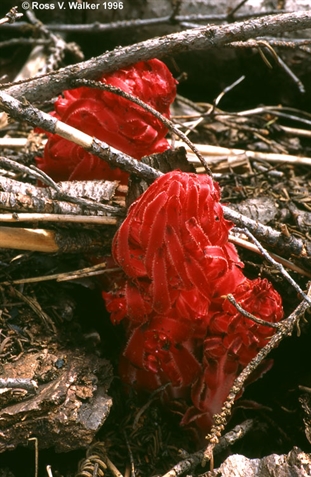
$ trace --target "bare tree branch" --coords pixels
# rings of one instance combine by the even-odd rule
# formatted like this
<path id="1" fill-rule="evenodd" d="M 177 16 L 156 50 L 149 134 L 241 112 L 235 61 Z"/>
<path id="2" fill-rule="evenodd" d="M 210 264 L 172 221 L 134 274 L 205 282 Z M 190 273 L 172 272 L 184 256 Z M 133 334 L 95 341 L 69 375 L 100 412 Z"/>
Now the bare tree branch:
<path id="1" fill-rule="evenodd" d="M 63 68 L 54 73 L 38 77 L 21 84 L 11 86 L 6 89 L 7 93 L 17 98 L 25 97 L 30 101 L 42 101 L 52 97 L 71 87 L 71 80 L 84 78 L 89 79 L 95 79 L 99 74 L 108 73 L 130 65 L 138 61 L 146 60 L 155 57 L 161 58 L 178 53 L 222 47 L 236 41 L 243 41 L 265 35 L 275 35 L 286 32 L 311 28 L 311 10 L 306 11 L 266 16 L 242 22 L 237 22 L 220 26 L 212 25 L 191 29 L 161 37 L 150 39 L 133 45 L 107 52 L 97 57 L 81 63 Z M 9 85 L 2 85 L 3 88 Z"/>
<path id="2" fill-rule="evenodd" d="M 25 100 L 21 102 L 4 92 L 0 91 L 0 107 L 11 116 L 18 120 L 24 120 L 34 126 L 37 126 L 51 133 L 60 135 L 62 138 L 68 139 L 82 147 L 88 151 L 104 160 L 114 167 L 119 167 L 130 173 L 135 173 L 146 180 L 152 181 L 159 177 L 159 172 L 147 165 L 121 152 L 96 138 L 90 136 L 60 121 L 48 114 L 39 110 L 31 105 Z"/>

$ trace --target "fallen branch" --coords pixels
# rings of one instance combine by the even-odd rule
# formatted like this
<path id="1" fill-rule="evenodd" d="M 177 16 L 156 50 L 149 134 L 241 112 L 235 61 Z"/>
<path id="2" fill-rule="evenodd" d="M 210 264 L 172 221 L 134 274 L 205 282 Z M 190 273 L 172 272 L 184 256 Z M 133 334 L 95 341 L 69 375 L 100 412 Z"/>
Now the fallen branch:
<path id="1" fill-rule="evenodd" d="M 51 187 L 43 188 L 4 177 L 0 177 L 0 209 L 8 210 L 11 212 L 34 212 L 44 214 L 56 214 L 102 216 L 112 215 L 117 216 L 124 215 L 124 200 L 121 208 L 109 204 L 118 200 L 114 193 L 118 190 L 118 184 L 113 182 L 105 181 L 101 181 L 61 182 L 57 184 L 57 191 Z"/>
<path id="2" fill-rule="evenodd" d="M 277 231 L 271 227 L 263 225 L 258 222 L 247 217 L 233 210 L 226 206 L 223 206 L 223 209 L 225 218 L 231 221 L 240 228 L 246 228 L 262 243 L 278 252 L 278 254 L 283 254 L 288 257 L 293 256 L 300 259 L 304 259 L 305 265 L 310 267 L 311 257 L 311 242 L 302 240 L 302 239 L 289 234 Z"/>
<path id="3" fill-rule="evenodd" d="M 130 65 L 138 61 L 147 60 L 155 57 L 160 58 L 183 52 L 221 47 L 235 41 L 244 41 L 261 36 L 270 35 L 275 36 L 281 33 L 311 28 L 311 9 L 307 11 L 265 16 L 247 21 L 233 23 L 219 26 L 212 25 L 191 29 L 161 37 L 151 39 L 123 48 L 119 48 L 78 64 L 63 68 L 54 73 L 41 76 L 18 85 L 2 85 L 2 89 L 6 87 L 6 93 L 18 98 L 26 97 L 29 101 L 43 101 L 59 94 L 63 91 L 71 88 L 71 79 L 95 79 L 101 74 L 112 72 Z"/>
<path id="4" fill-rule="evenodd" d="M 113 167 L 119 167 L 127 172 L 137 174 L 138 176 L 150 181 L 155 180 L 160 174 L 152 168 L 115 149 L 99 139 L 92 137 L 75 128 L 64 123 L 32 106 L 27 102 L 22 102 L 15 99 L 4 92 L 0 91 L 0 107 L 12 117 L 19 120 L 24 120 L 34 126 L 40 127 L 53 134 L 57 134 L 63 138 L 68 139 L 109 163 Z"/>

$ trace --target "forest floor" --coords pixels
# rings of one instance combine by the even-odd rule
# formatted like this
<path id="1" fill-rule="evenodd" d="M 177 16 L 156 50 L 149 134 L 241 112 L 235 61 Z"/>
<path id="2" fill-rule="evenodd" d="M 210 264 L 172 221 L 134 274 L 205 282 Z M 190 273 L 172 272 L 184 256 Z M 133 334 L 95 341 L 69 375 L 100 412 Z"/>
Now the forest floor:
<path id="1" fill-rule="evenodd" d="M 62 394 L 55 398 L 56 388 L 46 400 L 34 399 L 32 389 L 4 387 L 0 394 L 1 420 L 6 424 L 0 428 L 0 476 L 30 477 L 49 473 L 54 476 L 101 475 L 104 464 L 110 466 L 104 475 L 119 475 L 113 465 L 124 475 L 131 475 L 131 465 L 136 475 L 146 477 L 164 474 L 185 456 L 198 451 L 192 431 L 182 429 L 179 424 L 180 416 L 167 411 L 157 397 L 124 392 L 117 370 L 124 337 L 118 328 L 111 324 L 102 299 L 98 279 L 86 272 L 83 276 L 72 277 L 71 273 L 90 266 L 89 258 L 94 252 L 51 252 L 1 247 L 0 252 L 0 378 L 27 379 L 28 387 L 33 379 L 41 386 L 63 380 L 65 372 L 71 373 L 76 387 L 72 403 L 76 403 L 77 395 L 84 403 L 95 396 L 92 381 L 95 376 L 104 392 L 109 415 L 96 434 L 96 447 L 91 443 L 92 431 L 61 424 L 59 437 L 51 422 L 60 418 Z M 311 72 L 303 67 L 310 57 L 310 51 L 275 49 L 280 56 L 284 50 L 285 60 L 306 88 L 306 93 L 301 93 L 301 84 L 278 66 L 270 70 L 257 50 L 239 51 L 230 60 L 230 68 L 225 66 L 226 49 L 209 59 L 213 69 L 219 60 L 217 73 L 207 72 L 207 87 L 201 78 L 202 56 L 196 57 L 200 65 L 195 71 L 195 60 L 184 55 L 168 58 L 166 62 L 175 77 L 179 79 L 178 96 L 172 107 L 172 120 L 198 148 L 207 161 L 220 187 L 223 204 L 285 235 L 295 237 L 306 243 L 310 243 L 311 205 Z M 260 458 L 272 454 L 287 454 L 295 446 L 311 454 L 311 422 L 310 315 L 308 311 L 290 337 L 285 338 L 269 356 L 274 362 L 272 369 L 258 380 L 246 387 L 243 396 L 236 404 L 225 432 L 251 419 L 252 425 L 246 436 L 215 456 L 215 467 L 219 466 L 227 456 L 238 453 L 250 458 Z M 303 298 L 278 269 L 259 253 L 236 242 L 247 278 L 267 278 L 281 295 L 286 318 L 291 315 Z M 32 126 L 23 121 L 11 120 L 2 124 L 0 140 L 8 139 L 8 145 L 1 145 L 1 157 L 12 160 L 28 168 L 34 163 L 34 157 L 43 151 L 42 139 L 34 139 Z M 2 29 L 1 40 L 10 42 L 2 48 L 1 73 L 12 79 L 17 63 L 21 64 L 33 46 L 13 43 L 15 38 L 33 38 L 32 34 Z M 22 223 L 23 227 L 73 235 L 103 231 L 107 225 L 48 222 L 40 219 Z M 286 252 L 286 268 L 299 288 L 306 292 L 311 274 L 310 256 L 300 257 Z M 1 177 L 37 187 L 37 178 L 1 162 Z M 1 227 L 21 227 L 2 218 L 19 212 L 17 194 L 8 208 L 9 194 L 2 189 Z M 92 57 L 91 42 L 76 34 L 69 38 L 83 48 L 87 42 L 88 57 Z M 202 166 L 189 150 L 188 159 L 198 173 L 204 173 Z M 126 208 L 122 194 L 113 198 L 107 203 Z M 75 375 L 73 363 L 82 361 L 88 369 L 79 370 L 79 378 Z M 82 470 L 78 471 L 79 463 L 86 456 L 99 455 L 82 464 Z M 25 140 L 23 146 L 10 144 L 11 138 Z M 199 466 L 191 475 L 200 475 L 206 470 Z M 51 101 L 40 105 L 46 111 L 51 110 Z M 29 398 L 33 399 L 33 408 L 23 407 Z M 63 59 L 61 67 L 70 62 L 70 54 Z M 283 250 L 270 249 L 282 258 Z M 106 239 L 109 248 L 114 229 Z M 25 419 L 30 421 L 26 430 L 22 424 Z M 245 80 L 234 84 L 243 75 Z"/>

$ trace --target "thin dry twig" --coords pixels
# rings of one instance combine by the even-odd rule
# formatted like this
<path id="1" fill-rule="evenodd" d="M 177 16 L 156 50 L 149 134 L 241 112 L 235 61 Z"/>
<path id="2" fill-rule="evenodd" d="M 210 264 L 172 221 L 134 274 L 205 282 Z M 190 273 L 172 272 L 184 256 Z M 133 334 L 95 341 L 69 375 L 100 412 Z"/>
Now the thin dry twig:
<path id="1" fill-rule="evenodd" d="M 187 144 L 187 145 L 199 159 L 204 167 L 206 171 L 209 175 L 213 175 L 207 162 L 193 143 L 189 140 L 187 136 L 175 126 L 173 122 L 168 119 L 159 112 L 138 98 L 124 91 L 120 88 L 107 84 L 95 81 L 87 80 L 81 80 L 73 80 L 73 84 L 79 86 L 87 86 L 104 90 L 111 92 L 131 101 L 144 109 L 150 113 L 162 122 L 168 129 L 174 133 Z"/>
<path id="2" fill-rule="evenodd" d="M 266 321 L 250 313 L 243 308 L 235 299 L 232 294 L 227 294 L 226 299 L 232 304 L 233 304 L 237 311 L 247 318 L 263 326 L 271 327 L 272 328 L 279 329 L 282 325 L 282 323 L 278 322 L 277 323 L 271 322 Z M 311 302 L 310 305 L 311 307 Z"/>
<path id="3" fill-rule="evenodd" d="M 15 288 L 11 288 L 13 289 L 15 295 L 28 305 L 35 313 L 40 319 L 44 325 L 48 332 L 53 332 L 55 335 L 57 331 L 54 323 L 50 317 L 43 311 L 40 305 L 34 297 L 27 296 Z"/>
<path id="4" fill-rule="evenodd" d="M 268 15 L 273 15 L 287 12 L 281 9 L 270 9 L 266 11 L 254 13 L 236 13 L 236 10 L 241 7 L 238 5 L 233 14 L 228 8 L 228 13 L 220 14 L 200 14 L 178 15 L 173 10 L 171 15 L 154 18 L 121 20 L 113 22 L 105 23 L 96 22 L 92 23 L 74 24 L 63 24 L 59 23 L 45 24 L 46 28 L 53 32 L 74 33 L 83 33 L 106 32 L 115 30 L 119 31 L 123 29 L 132 29 L 136 30 L 138 28 L 164 24 L 178 24 L 183 25 L 190 22 L 202 22 L 207 23 L 239 21 L 251 18 L 257 18 Z M 29 23 L 23 22 L 19 22 L 12 25 L 6 25 L 6 30 L 17 31 L 23 30 L 30 28 Z M 196 27 L 201 25 L 196 23 Z"/>
<path id="5" fill-rule="evenodd" d="M 22 13 L 18 13 L 18 9 L 15 5 L 15 7 L 12 7 L 8 13 L 2 18 L 0 20 L 0 25 L 2 25 L 6 23 L 12 24 L 17 20 L 23 16 L 23 14 Z"/>
<path id="6" fill-rule="evenodd" d="M 285 267 L 301 275 L 311 278 L 311 272 L 309 272 L 296 265 L 296 264 L 284 258 L 279 255 L 269 252 L 269 254 L 276 262 L 280 263 Z M 235 235 L 231 232 L 229 235 L 229 241 L 243 248 L 251 251 L 257 254 L 263 255 L 258 247 L 254 244 L 244 239 L 239 236 Z M 1 219 L 1 214 L 0 217 Z"/>
<path id="7" fill-rule="evenodd" d="M 232 407 L 235 401 L 236 397 L 242 390 L 246 381 L 252 373 L 274 348 L 276 348 L 283 339 L 291 335 L 295 327 L 299 327 L 299 321 L 306 311 L 310 306 L 311 287 L 310 286 L 307 295 L 308 300 L 303 300 L 289 317 L 281 322 L 282 325 L 276 333 L 272 337 L 265 347 L 261 349 L 258 353 L 244 369 L 235 381 L 220 413 L 214 416 L 214 424 L 210 432 L 206 437 L 210 442 L 205 451 L 204 456 L 206 460 L 210 460 L 215 444 L 217 443 L 231 413 Z"/>
<path id="8" fill-rule="evenodd" d="M 216 455 L 235 443 L 237 441 L 244 437 L 252 428 L 254 424 L 254 420 L 249 419 L 236 426 L 230 431 L 223 436 L 219 438 L 219 442 L 215 445 L 214 450 L 214 455 Z M 201 464 L 204 457 L 204 449 L 197 452 L 187 456 L 187 457 L 178 463 L 169 471 L 161 477 L 178 477 L 189 472 L 196 467 Z"/>
<path id="9" fill-rule="evenodd" d="M 297 292 L 299 294 L 304 298 L 304 300 L 308 301 L 311 307 L 311 300 L 303 291 L 299 286 L 292 278 L 284 268 L 282 264 L 273 259 L 260 243 L 248 229 L 244 228 L 239 228 L 235 227 L 234 231 L 240 233 L 245 233 L 255 244 L 265 258 L 279 271 Z"/>
<path id="10" fill-rule="evenodd" d="M 99 275 L 113 273 L 120 270 L 119 268 L 112 268 L 106 269 L 106 263 L 104 260 L 103 262 L 92 266 L 77 270 L 63 273 L 59 273 L 48 275 L 33 277 L 18 279 L 10 281 L 5 281 L 0 283 L 0 285 L 10 285 L 31 283 L 35 283 L 54 280 L 58 282 L 69 281 L 80 279 L 84 277 L 97 276 Z"/>
<path id="11" fill-rule="evenodd" d="M 63 214 L 34 213 L 16 213 L 16 212 L 11 215 L 10 213 L 4 214 L 0 214 L 0 223 L 33 222 L 39 223 L 40 222 L 46 222 L 69 223 L 89 224 L 108 225 L 117 225 L 120 219 L 116 217 L 79 215 Z"/>
<path id="12" fill-rule="evenodd" d="M 272 66 L 263 52 L 261 48 L 264 47 L 268 50 L 275 60 L 276 62 L 285 72 L 293 81 L 297 86 L 301 94 L 305 93 L 305 87 L 301 81 L 294 73 L 284 61 L 277 53 L 274 49 L 272 43 L 268 40 L 261 38 L 256 40 L 252 39 L 248 40 L 245 42 L 234 42 L 229 45 L 231 47 L 245 47 L 256 48 L 267 66 L 272 69 Z M 299 44 L 296 44 L 296 48 L 299 48 Z"/>
<path id="13" fill-rule="evenodd" d="M 306 300 L 303 300 L 290 316 L 281 322 L 281 327 L 272 337 L 265 347 L 260 350 L 259 352 L 244 369 L 235 381 L 225 402 L 220 413 L 214 416 L 214 423 L 209 434 L 205 437 L 210 442 L 204 451 L 200 451 L 194 454 L 187 459 L 180 462 L 162 477 L 177 477 L 195 467 L 201 463 L 204 465 L 207 461 L 212 461 L 218 445 L 221 441 L 221 435 L 230 416 L 236 397 L 242 390 L 246 381 L 253 372 L 264 359 L 268 356 L 272 349 L 276 348 L 283 339 L 290 336 L 296 326 L 299 326 L 299 321 L 305 312 L 310 306 Z M 308 292 L 308 297 L 311 297 L 311 286 Z"/>

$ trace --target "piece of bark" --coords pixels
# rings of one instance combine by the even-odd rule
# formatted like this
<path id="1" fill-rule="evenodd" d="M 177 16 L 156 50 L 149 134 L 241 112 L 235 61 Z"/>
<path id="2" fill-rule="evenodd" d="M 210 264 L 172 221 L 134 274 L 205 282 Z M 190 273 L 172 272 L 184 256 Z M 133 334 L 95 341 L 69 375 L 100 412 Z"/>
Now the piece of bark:
<path id="1" fill-rule="evenodd" d="M 51 354 L 46 348 L 45 351 L 25 354 L 19 360 L 7 364 L 3 367 L 1 377 L 20 378 L 26 378 L 46 383 L 39 385 L 37 394 L 23 395 L 22 401 L 3 406 L 0 412 L 1 427 L 0 434 L 0 452 L 14 449 L 20 445 L 27 445 L 30 436 L 37 436 L 39 448 L 54 447 L 57 452 L 66 452 L 74 449 L 87 447 L 92 441 L 107 417 L 112 404 L 112 399 L 106 394 L 112 378 L 112 368 L 109 362 L 92 354 L 87 354 L 82 348 L 75 351 L 68 349 L 61 349 L 55 350 L 57 354 Z M 12 393 L 11 398 L 16 401 L 21 399 L 20 395 Z"/>
<path id="2" fill-rule="evenodd" d="M 304 417 L 303 419 L 305 427 L 305 434 L 309 442 L 311 443 L 311 394 L 309 393 L 305 393 L 299 398 L 299 402 L 300 402 L 304 412 Z"/>
<path id="3" fill-rule="evenodd" d="M 311 455 L 305 453 L 295 446 L 289 453 L 288 455 L 280 455 L 274 454 L 264 457 L 261 459 L 249 459 L 242 455 L 235 455 L 229 456 L 221 466 L 213 471 L 206 473 L 206 477 L 280 477 L 309 477 L 311 474 Z"/>
<path id="4" fill-rule="evenodd" d="M 311 214 L 309 211 L 298 209 L 294 203 L 290 202 L 288 205 L 288 208 L 293 218 L 296 223 L 299 230 L 303 233 L 307 233 L 310 231 L 311 223 Z"/>
<path id="5" fill-rule="evenodd" d="M 195 172 L 194 166 L 187 160 L 186 150 L 183 146 L 175 149 L 169 149 L 161 153 L 143 157 L 141 162 L 163 173 L 169 172 L 173 170 L 178 169 L 184 172 Z M 128 191 L 126 198 L 126 206 L 128 207 L 147 189 L 149 184 L 144 180 L 133 174 L 130 175 Z"/>
<path id="6" fill-rule="evenodd" d="M 277 202 L 271 198 L 267 196 L 268 197 L 257 197 L 244 200 L 237 204 L 230 204 L 230 208 L 248 217 L 253 220 L 257 221 L 263 224 L 268 224 L 275 221 L 280 219 L 284 220 L 287 211 L 280 210 L 279 206 Z"/>
<path id="7" fill-rule="evenodd" d="M 40 213 L 98 215 L 122 215 L 122 209 L 114 204 L 122 204 L 122 199 L 115 194 L 119 189 L 124 190 L 124 187 L 120 187 L 117 182 L 105 181 L 69 181 L 57 183 L 58 191 L 49 187 L 41 187 L 4 177 L 0 177 L 0 209 L 18 212 L 35 212 Z"/>

